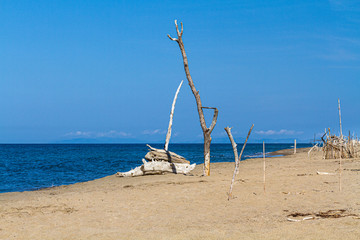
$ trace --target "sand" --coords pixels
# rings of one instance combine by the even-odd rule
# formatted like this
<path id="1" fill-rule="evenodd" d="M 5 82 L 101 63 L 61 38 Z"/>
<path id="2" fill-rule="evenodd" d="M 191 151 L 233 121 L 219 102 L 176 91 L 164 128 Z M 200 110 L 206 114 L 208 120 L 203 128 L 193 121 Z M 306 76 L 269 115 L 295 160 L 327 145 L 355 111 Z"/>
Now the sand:
<path id="1" fill-rule="evenodd" d="M 169 174 L 127 178 L 119 178 L 114 175 L 93 181 L 29 192 L 0 194 L 0 239 L 360 239 L 360 159 L 343 160 L 342 191 L 339 190 L 338 160 L 323 160 L 320 153 L 314 153 L 309 160 L 306 150 L 296 154 L 282 157 L 267 158 L 266 193 L 263 192 L 263 159 L 251 159 L 241 162 L 239 174 L 233 190 L 233 198 L 228 202 L 227 195 L 235 163 L 211 163 L 211 177 L 201 177 L 202 167 L 198 165 L 191 176 Z M 338 175 L 317 175 L 317 171 L 333 173 Z M 287 219 L 301 220 L 308 217 L 313 219 L 293 222 Z"/>

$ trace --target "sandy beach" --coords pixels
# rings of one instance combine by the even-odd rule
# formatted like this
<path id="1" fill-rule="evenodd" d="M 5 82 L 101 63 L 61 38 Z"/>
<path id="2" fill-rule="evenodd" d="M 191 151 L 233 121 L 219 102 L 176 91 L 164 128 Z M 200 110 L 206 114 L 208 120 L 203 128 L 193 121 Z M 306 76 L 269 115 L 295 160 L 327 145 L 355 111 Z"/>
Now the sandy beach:
<path id="1" fill-rule="evenodd" d="M 360 239 L 360 159 L 343 159 L 342 182 L 342 192 L 339 191 L 339 160 L 323 160 L 319 151 L 308 158 L 307 150 L 299 150 L 299 154 L 280 157 L 267 158 L 266 181 L 266 193 L 263 189 L 263 159 L 251 159 L 241 162 L 240 171 L 233 190 L 233 198 L 228 202 L 227 195 L 235 163 L 211 163 L 211 177 L 201 177 L 202 165 L 198 165 L 191 176 L 168 174 L 126 178 L 119 178 L 114 175 L 93 181 L 29 192 L 0 193 L 0 239 Z M 318 175 L 316 171 L 332 173 L 337 175 Z"/>

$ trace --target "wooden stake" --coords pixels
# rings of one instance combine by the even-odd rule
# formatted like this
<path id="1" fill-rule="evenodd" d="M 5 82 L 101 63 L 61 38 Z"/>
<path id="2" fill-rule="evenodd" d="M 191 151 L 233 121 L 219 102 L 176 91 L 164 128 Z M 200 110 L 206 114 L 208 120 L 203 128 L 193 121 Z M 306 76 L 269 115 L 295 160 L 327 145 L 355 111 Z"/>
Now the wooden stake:
<path id="1" fill-rule="evenodd" d="M 234 155 L 235 159 L 235 167 L 233 175 L 228 196 L 228 199 L 229 201 L 232 193 L 233 186 L 235 179 L 236 176 L 239 172 L 239 166 L 243 152 L 247 143 L 249 137 L 254 126 L 254 124 L 253 123 L 249 131 L 246 139 L 242 148 L 240 155 L 238 157 L 237 150 L 237 145 L 235 142 L 231 133 L 231 128 L 227 127 L 226 126 L 225 130 L 227 133 L 233 148 Z"/>
<path id="2" fill-rule="evenodd" d="M 296 138 L 294 141 L 294 154 L 296 154 Z"/>
<path id="3" fill-rule="evenodd" d="M 341 157 L 342 153 L 342 148 L 340 148 L 340 157 L 339 172 L 339 190 L 341 193 L 342 189 L 342 180 L 341 182 L 342 178 L 342 155 Z"/>
<path id="4" fill-rule="evenodd" d="M 264 187 L 263 185 L 264 195 L 266 192 L 266 164 L 265 149 L 265 144 L 263 141 L 263 183 Z"/>
<path id="5" fill-rule="evenodd" d="M 340 100 L 338 97 L 338 104 L 339 116 L 340 130 L 340 136 L 342 140 L 343 137 L 342 130 L 341 115 L 341 113 Z"/>
<path id="6" fill-rule="evenodd" d="M 175 105 L 177 98 L 178 94 L 183 83 L 183 79 L 178 87 L 174 97 L 170 114 L 170 117 L 168 129 L 166 136 L 166 138 L 164 148 L 165 151 L 168 151 L 168 147 L 171 135 L 172 126 L 174 111 Z"/>

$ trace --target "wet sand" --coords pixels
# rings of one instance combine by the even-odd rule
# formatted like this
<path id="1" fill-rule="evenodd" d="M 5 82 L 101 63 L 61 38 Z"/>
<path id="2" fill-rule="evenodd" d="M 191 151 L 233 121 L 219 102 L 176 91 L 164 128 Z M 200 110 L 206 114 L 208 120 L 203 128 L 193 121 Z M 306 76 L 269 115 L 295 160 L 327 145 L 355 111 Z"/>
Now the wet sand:
<path id="1" fill-rule="evenodd" d="M 211 177 L 201 177 L 202 165 L 197 166 L 192 176 L 177 175 L 171 174 L 146 176 L 130 178 L 119 178 L 114 175 L 93 181 L 29 192 L 0 194 L 0 239 L 341 239 L 360 239 L 360 159 L 351 159 L 343 160 L 342 181 L 342 192 L 339 191 L 339 160 L 323 160 L 320 152 L 313 153 L 309 159 L 306 150 L 300 151 L 295 155 L 291 154 L 282 157 L 266 158 L 266 193 L 263 189 L 263 159 L 251 159 L 241 162 L 239 174 L 235 183 L 232 200 L 228 201 L 227 196 L 234 168 L 234 163 L 211 163 Z M 337 174 L 335 175 L 317 175 L 317 171 Z"/>

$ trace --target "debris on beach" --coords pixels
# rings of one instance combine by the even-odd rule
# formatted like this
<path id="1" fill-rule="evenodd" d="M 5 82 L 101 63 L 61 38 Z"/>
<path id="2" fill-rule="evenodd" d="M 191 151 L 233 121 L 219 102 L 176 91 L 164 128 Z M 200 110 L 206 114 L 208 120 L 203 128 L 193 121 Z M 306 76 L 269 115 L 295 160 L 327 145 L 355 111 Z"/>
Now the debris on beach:
<path id="1" fill-rule="evenodd" d="M 190 162 L 183 157 L 175 153 L 170 151 L 166 151 L 162 149 L 158 149 L 154 148 L 147 144 L 147 147 L 148 145 L 150 151 L 146 154 L 144 158 L 149 161 L 165 161 L 175 163 L 183 163 L 190 164 Z"/>
<path id="2" fill-rule="evenodd" d="M 352 139 L 350 133 L 348 137 L 342 136 L 331 135 L 330 130 L 329 128 L 327 132 L 328 133 L 325 133 L 321 139 L 322 139 L 323 143 L 323 154 L 324 152 L 323 158 L 326 159 L 348 158 L 356 158 L 360 156 L 359 151 L 360 153 L 360 142 L 356 139 Z M 326 139 L 325 137 L 326 134 Z"/>
<path id="3" fill-rule="evenodd" d="M 336 175 L 336 173 L 335 173 L 321 172 L 317 171 L 317 175 Z"/>
<path id="4" fill-rule="evenodd" d="M 174 173 L 187 174 L 195 168 L 196 164 L 190 164 L 190 162 L 183 157 L 175 153 L 161 149 L 157 149 L 147 145 L 149 148 L 149 152 L 145 155 L 145 159 L 142 159 L 143 165 L 140 166 L 127 172 L 118 172 L 116 176 L 123 177 L 127 177 L 147 175 L 162 174 L 166 172 Z"/>
<path id="5" fill-rule="evenodd" d="M 336 210 L 321 211 L 313 213 L 303 213 L 297 212 L 287 215 L 287 220 L 293 222 L 298 222 L 306 220 L 314 219 L 327 218 L 333 218 L 352 217 L 357 218 L 360 216 L 358 215 L 353 213 L 349 213 L 346 209 L 334 209 Z M 293 219 L 297 217 L 302 217 L 299 219 Z M 292 217 L 294 218 L 289 218 Z"/>
<path id="6" fill-rule="evenodd" d="M 359 151 L 360 153 L 360 141 L 356 138 L 351 136 L 350 130 L 348 137 L 343 135 L 342 128 L 341 118 L 341 114 L 340 99 L 338 99 L 339 122 L 340 128 L 340 136 L 332 135 L 329 127 L 326 131 L 326 128 L 324 134 L 321 138 L 323 145 L 322 149 L 324 154 L 323 157 L 324 159 L 351 158 L 356 158 L 360 156 Z"/>

